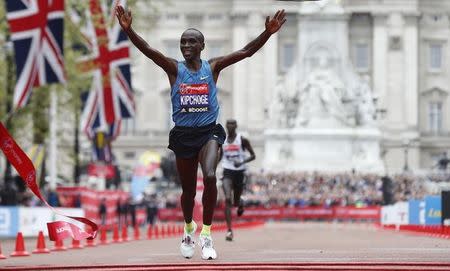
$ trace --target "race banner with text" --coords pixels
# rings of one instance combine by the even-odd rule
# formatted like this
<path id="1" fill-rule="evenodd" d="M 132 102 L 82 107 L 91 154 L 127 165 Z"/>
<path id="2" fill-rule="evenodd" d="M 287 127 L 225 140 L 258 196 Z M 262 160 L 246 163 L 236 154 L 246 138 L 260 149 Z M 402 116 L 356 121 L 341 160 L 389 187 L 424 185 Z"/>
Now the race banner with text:
<path id="1" fill-rule="evenodd" d="M 96 237 L 98 226 L 93 222 L 83 217 L 67 216 L 60 213 L 50 206 L 40 192 L 39 188 L 36 183 L 36 171 L 31 161 L 10 135 L 4 126 L 0 122 L 0 147 L 8 160 L 11 163 L 25 183 L 27 187 L 55 213 L 75 220 L 90 226 L 90 228 L 86 231 L 71 223 L 63 221 L 58 221 L 47 223 L 47 226 L 50 240 L 55 241 L 61 240 L 70 237 L 76 240 L 86 239 L 92 239 Z"/>
<path id="2" fill-rule="evenodd" d="M 381 206 L 355 207 L 351 206 L 333 207 L 287 207 L 275 206 L 270 208 L 260 207 L 249 207 L 245 208 L 245 212 L 242 217 L 238 217 L 234 211 L 232 215 L 234 219 L 261 220 L 314 220 L 316 219 L 329 221 L 334 220 L 340 220 L 344 221 L 353 220 L 361 220 L 380 221 L 381 211 Z M 158 212 L 158 218 L 164 221 L 169 220 L 182 221 L 183 219 L 182 209 L 160 209 Z M 217 207 L 214 214 L 214 219 L 221 221 L 225 219 L 224 207 Z"/>

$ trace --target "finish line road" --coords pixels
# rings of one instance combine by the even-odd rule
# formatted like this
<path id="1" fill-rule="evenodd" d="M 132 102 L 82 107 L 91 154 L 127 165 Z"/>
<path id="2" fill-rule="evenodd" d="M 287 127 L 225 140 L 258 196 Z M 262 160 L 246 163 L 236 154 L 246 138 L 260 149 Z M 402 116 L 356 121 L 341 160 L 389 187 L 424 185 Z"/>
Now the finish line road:
<path id="1" fill-rule="evenodd" d="M 247 270 L 234 268 L 244 263 L 252 265 L 259 270 L 311 270 L 327 264 L 329 269 L 316 269 L 320 270 L 340 270 L 339 266 L 328 266 L 332 264 L 350 266 L 356 264 L 360 266 L 356 270 L 365 270 L 363 266 L 379 264 L 380 268 L 374 270 L 395 270 L 385 269 L 387 265 L 408 266 L 412 269 L 423 270 L 450 270 L 450 239 L 421 236 L 379 229 L 370 224 L 354 224 L 295 222 L 280 223 L 276 222 L 253 228 L 234 230 L 235 239 L 232 243 L 225 241 L 225 231 L 213 232 L 214 243 L 218 254 L 218 259 L 214 261 L 203 261 L 200 257 L 200 247 L 192 259 L 185 259 L 178 253 L 181 236 L 163 239 L 131 241 L 115 244 L 101 245 L 77 250 L 71 249 L 60 252 L 53 251 L 49 254 L 33 254 L 27 257 L 10 257 L 0 261 L 0 270 L 19 270 L 18 267 L 44 270 L 48 267 L 79 267 L 96 266 L 102 270 L 205 270 L 200 266 L 209 266 L 210 270 L 221 270 L 221 265 L 226 270 Z M 315 265 L 304 269 L 265 269 L 264 264 L 282 264 L 286 267 L 293 262 L 296 266 Z M 14 239 L 1 242 L 4 256 L 8 256 L 14 249 Z M 32 252 L 36 246 L 36 240 L 26 240 L 26 250 Z M 420 263 L 425 263 L 429 266 L 434 266 L 434 269 L 420 268 Z M 145 269 L 155 264 L 168 264 L 153 267 L 160 269 Z M 141 269 L 127 269 L 132 266 L 141 266 Z M 180 264 L 184 265 L 183 269 L 173 269 Z M 47 240 L 46 244 L 48 248 L 54 247 Z M 168 266 L 172 269 L 166 269 L 162 266 Z"/>

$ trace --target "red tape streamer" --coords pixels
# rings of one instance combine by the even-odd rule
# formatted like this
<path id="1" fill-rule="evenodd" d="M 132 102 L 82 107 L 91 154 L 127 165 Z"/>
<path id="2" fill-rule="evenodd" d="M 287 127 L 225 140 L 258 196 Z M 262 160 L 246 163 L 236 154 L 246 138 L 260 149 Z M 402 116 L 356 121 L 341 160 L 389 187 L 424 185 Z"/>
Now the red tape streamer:
<path id="1" fill-rule="evenodd" d="M 17 171 L 24 181 L 29 189 L 51 209 L 55 213 L 83 223 L 91 227 L 86 231 L 71 223 L 62 221 L 49 222 L 47 225 L 50 240 L 57 241 L 70 237 L 76 240 L 89 239 L 94 239 L 97 234 L 98 228 L 97 224 L 84 217 L 67 216 L 60 213 L 47 203 L 47 202 L 42 196 L 36 182 L 36 171 L 31 161 L 10 135 L 1 122 L 0 125 L 0 147 L 8 160 Z"/>

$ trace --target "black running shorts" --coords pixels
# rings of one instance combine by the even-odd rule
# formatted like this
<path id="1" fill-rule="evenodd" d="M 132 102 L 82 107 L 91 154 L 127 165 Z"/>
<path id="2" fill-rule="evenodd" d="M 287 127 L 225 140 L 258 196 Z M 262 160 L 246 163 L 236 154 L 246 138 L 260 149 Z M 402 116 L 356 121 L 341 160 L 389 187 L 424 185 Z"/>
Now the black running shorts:
<path id="1" fill-rule="evenodd" d="M 224 169 L 223 172 L 223 176 L 224 180 L 226 178 L 232 180 L 233 190 L 240 189 L 242 189 L 244 186 L 244 170 L 236 170 Z"/>
<path id="2" fill-rule="evenodd" d="M 203 146 L 210 140 L 215 140 L 221 145 L 225 142 L 226 134 L 224 128 L 219 124 L 212 123 L 208 125 L 199 127 L 192 127 L 176 126 L 170 131 L 169 136 L 169 143 L 168 148 L 172 150 L 175 154 L 177 158 L 189 158 L 196 157 L 200 151 Z"/>

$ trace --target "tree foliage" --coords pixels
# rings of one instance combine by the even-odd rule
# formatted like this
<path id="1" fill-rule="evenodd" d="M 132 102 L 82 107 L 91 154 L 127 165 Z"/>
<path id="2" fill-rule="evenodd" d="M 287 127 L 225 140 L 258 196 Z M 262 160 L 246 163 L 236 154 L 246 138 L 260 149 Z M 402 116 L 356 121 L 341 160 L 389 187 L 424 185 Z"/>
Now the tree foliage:
<path id="1" fill-rule="evenodd" d="M 81 93 L 90 89 L 91 80 L 91 75 L 80 72 L 78 65 L 81 52 L 75 49 L 78 44 L 82 43 L 83 38 L 80 31 L 80 26 L 74 23 L 71 18 L 71 8 L 75 8 L 79 10 L 85 10 L 89 8 L 89 0 L 65 0 L 64 37 L 64 53 L 65 69 L 67 81 L 66 84 L 58 84 L 50 85 L 34 88 L 29 102 L 25 107 L 15 110 L 9 122 L 6 121 L 11 108 L 13 92 L 16 78 L 15 74 L 14 55 L 12 48 L 8 49 L 9 30 L 6 18 L 5 3 L 0 4 L 0 119 L 3 123 L 7 123 L 8 128 L 13 135 L 22 135 L 26 130 L 28 135 L 32 127 L 32 139 L 34 144 L 43 144 L 47 142 L 49 130 L 49 115 L 50 93 L 52 88 L 56 89 L 58 96 L 58 116 L 73 122 L 72 128 L 76 125 L 80 118 L 82 108 Z M 132 8 L 136 23 L 139 21 L 152 21 L 152 16 L 158 13 L 152 0 L 130 0 L 126 3 Z M 141 7 L 145 7 L 148 11 L 139 10 Z M 65 142 L 70 144 L 73 142 Z"/>

